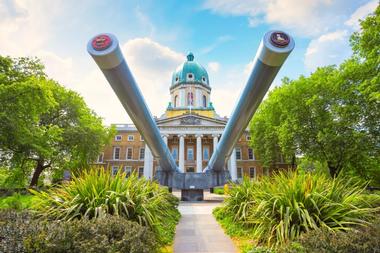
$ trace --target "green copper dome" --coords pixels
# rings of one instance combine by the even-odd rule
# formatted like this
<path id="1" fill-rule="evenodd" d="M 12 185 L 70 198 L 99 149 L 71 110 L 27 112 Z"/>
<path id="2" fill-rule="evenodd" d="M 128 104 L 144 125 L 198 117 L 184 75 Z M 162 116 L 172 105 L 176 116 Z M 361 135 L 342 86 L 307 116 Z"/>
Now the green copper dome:
<path id="1" fill-rule="evenodd" d="M 172 79 L 172 83 L 171 87 L 174 87 L 181 84 L 200 84 L 205 86 L 209 88 L 209 79 L 208 74 L 205 68 L 201 65 L 198 62 L 194 61 L 194 55 L 190 52 L 187 56 L 187 61 L 184 62 L 184 63 L 177 67 L 177 68 L 173 74 Z"/>

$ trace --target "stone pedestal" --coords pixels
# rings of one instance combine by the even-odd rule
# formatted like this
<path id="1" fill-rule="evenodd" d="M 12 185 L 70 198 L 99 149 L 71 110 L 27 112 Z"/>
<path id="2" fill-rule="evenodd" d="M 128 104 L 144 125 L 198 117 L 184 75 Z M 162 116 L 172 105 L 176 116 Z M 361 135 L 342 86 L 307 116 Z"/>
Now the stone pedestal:
<path id="1" fill-rule="evenodd" d="M 204 198 L 203 189 L 182 189 L 181 192 L 181 200 L 184 201 L 203 201 Z"/>

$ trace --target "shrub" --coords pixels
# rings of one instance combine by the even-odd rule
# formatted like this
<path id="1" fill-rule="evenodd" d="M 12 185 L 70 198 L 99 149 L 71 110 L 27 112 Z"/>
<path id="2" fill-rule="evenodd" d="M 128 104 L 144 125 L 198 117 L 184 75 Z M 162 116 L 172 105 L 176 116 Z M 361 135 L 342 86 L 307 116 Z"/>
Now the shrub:
<path id="1" fill-rule="evenodd" d="M 226 194 L 224 192 L 224 189 L 222 188 L 214 188 L 213 194 L 214 193 L 215 194 L 222 195 Z"/>
<path id="2" fill-rule="evenodd" d="M 300 252 L 309 253 L 337 253 L 341 252 L 360 253 L 376 253 L 380 252 L 380 219 L 376 219 L 371 225 L 357 228 L 347 231 L 339 231 L 335 232 L 324 229 L 311 231 L 302 235 L 296 242 L 294 242 L 279 250 L 279 252 L 294 253 Z"/>
<path id="3" fill-rule="evenodd" d="M 131 252 L 139 253 L 148 252 L 156 252 L 158 247 L 153 232 L 147 227 L 141 226 L 135 222 L 128 221 L 122 217 L 114 216 L 105 216 L 101 218 L 90 220 L 86 219 L 67 221 L 50 221 L 50 222 L 39 220 L 31 214 L 27 212 L 17 212 L 13 210 L 0 210 L 0 252 L 18 253 L 25 252 L 53 252 L 57 253 L 64 252 Z"/>
<path id="4" fill-rule="evenodd" d="M 341 178 L 331 179 L 324 175 L 293 172 L 281 172 L 271 177 L 266 177 L 259 181 L 251 181 L 245 178 L 242 183 L 231 188 L 229 196 L 225 201 L 225 206 L 216 212 L 216 217 L 220 220 L 229 219 L 260 242 L 270 246 L 284 244 L 299 237 L 301 233 L 323 228 L 329 231 L 348 230 L 354 225 L 365 225 L 367 220 L 372 217 L 375 210 L 365 196 L 364 192 L 366 185 L 352 178 Z M 372 201 L 377 202 L 380 196 L 371 196 Z"/>
<path id="5" fill-rule="evenodd" d="M 174 236 L 175 226 L 179 219 L 179 213 L 177 209 L 178 203 L 178 199 L 168 192 L 165 188 L 160 186 L 156 183 L 142 178 L 138 178 L 136 174 L 133 174 L 127 178 L 124 173 L 119 173 L 114 177 L 107 171 L 98 168 L 94 168 L 84 172 L 80 176 L 74 177 L 70 182 L 42 192 L 32 191 L 36 196 L 36 208 L 38 213 L 42 216 L 59 220 L 73 220 L 79 218 L 100 218 L 108 214 L 124 217 L 129 220 L 138 222 L 141 225 L 150 227 L 154 232 L 160 242 L 164 244 L 171 242 Z"/>
<path id="6" fill-rule="evenodd" d="M 153 232 L 149 228 L 141 226 L 135 222 L 128 221 L 122 217 L 107 215 L 100 218 L 89 220 L 85 218 L 80 220 L 46 222 L 36 228 L 36 233 L 31 234 L 24 240 L 26 252 L 48 253 L 53 252 L 59 253 L 72 252 L 111 253 L 115 252 L 126 253 L 145 253 L 156 252 L 158 248 Z"/>
<path id="7" fill-rule="evenodd" d="M 34 233 L 35 225 L 33 220 L 33 216 L 28 212 L 24 211 L 20 212 L 16 212 L 15 210 L 7 209 L 2 209 L 0 212 L 0 252 L 14 252 L 16 253 L 20 252 L 24 252 L 23 239 L 30 234 Z"/>

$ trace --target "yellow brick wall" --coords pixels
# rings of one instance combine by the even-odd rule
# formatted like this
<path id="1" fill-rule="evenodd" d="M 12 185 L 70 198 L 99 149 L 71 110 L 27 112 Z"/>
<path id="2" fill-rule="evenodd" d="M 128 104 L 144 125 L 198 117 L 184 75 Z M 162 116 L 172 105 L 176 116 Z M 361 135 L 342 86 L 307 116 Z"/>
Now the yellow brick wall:
<path id="1" fill-rule="evenodd" d="M 215 118 L 215 111 L 213 110 L 198 110 L 194 109 L 196 110 L 191 110 L 191 112 L 202 116 L 213 118 Z M 170 110 L 166 111 L 166 115 L 169 119 L 170 118 L 182 115 L 188 113 L 190 113 L 190 110 L 185 110 L 185 109 L 183 110 Z"/>

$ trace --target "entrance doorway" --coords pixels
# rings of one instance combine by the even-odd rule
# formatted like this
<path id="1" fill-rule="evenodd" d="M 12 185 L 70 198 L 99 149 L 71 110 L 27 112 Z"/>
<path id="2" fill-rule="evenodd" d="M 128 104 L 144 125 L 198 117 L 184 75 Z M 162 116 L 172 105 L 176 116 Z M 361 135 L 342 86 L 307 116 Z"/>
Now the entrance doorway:
<path id="1" fill-rule="evenodd" d="M 187 167 L 186 170 L 186 172 L 195 172 L 195 171 L 194 167 Z"/>

